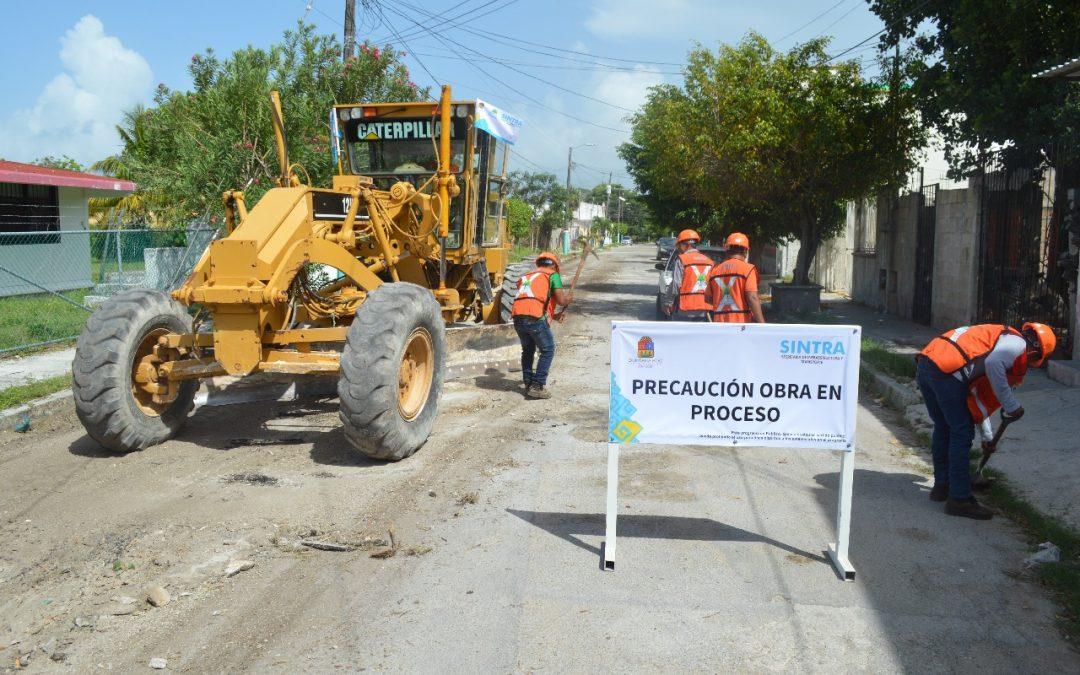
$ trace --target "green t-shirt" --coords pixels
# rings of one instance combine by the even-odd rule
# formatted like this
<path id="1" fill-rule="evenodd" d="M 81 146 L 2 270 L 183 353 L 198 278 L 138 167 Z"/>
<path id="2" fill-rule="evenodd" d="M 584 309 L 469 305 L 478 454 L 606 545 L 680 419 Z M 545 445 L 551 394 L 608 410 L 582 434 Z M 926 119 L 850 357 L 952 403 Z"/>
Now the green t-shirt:
<path id="1" fill-rule="evenodd" d="M 549 276 L 549 287 L 551 290 L 564 288 L 563 287 L 560 274 L 557 271 Z"/>

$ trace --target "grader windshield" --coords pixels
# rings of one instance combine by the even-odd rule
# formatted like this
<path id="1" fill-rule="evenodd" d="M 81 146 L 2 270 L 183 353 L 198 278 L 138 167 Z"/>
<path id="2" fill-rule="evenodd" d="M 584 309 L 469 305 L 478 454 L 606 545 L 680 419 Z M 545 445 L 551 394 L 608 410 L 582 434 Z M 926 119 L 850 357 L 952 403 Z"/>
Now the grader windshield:
<path id="1" fill-rule="evenodd" d="M 345 145 L 340 149 L 342 169 L 346 172 L 371 178 L 376 188 L 387 190 L 395 183 L 405 181 L 428 193 L 434 190 L 430 182 L 439 167 L 438 144 L 441 133 L 441 123 L 431 106 L 423 103 L 393 104 L 375 104 L 336 107 L 333 125 Z M 505 157 L 505 148 L 488 127 L 477 121 L 495 108 L 481 101 L 453 102 L 450 129 L 450 171 L 457 176 L 464 195 L 451 203 L 447 249 L 459 249 L 464 246 L 484 247 L 504 244 L 499 239 L 499 222 L 503 216 Z"/>

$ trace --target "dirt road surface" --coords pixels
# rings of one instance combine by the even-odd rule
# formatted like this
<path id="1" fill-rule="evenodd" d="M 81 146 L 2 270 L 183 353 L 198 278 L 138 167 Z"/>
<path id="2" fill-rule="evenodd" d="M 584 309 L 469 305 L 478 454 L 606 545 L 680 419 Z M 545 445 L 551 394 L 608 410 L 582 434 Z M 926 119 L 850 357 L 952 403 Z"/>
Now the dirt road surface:
<path id="1" fill-rule="evenodd" d="M 602 573 L 598 556 L 603 533 L 608 337 L 612 318 L 652 318 L 655 278 L 649 245 L 611 251 L 586 269 L 577 302 L 561 331 L 550 402 L 525 401 L 515 376 L 497 372 L 447 385 L 435 434 L 416 456 L 393 465 L 362 460 L 349 449 L 339 429 L 336 401 L 199 408 L 177 440 L 126 457 L 107 454 L 86 437 L 72 417 L 54 417 L 27 435 L 0 435 L 0 667 L 13 668 L 27 653 L 30 670 L 146 670 L 153 658 L 178 671 L 612 671 L 617 670 L 946 671 L 1076 671 L 1080 661 L 1055 628 L 1055 605 L 1019 571 L 1031 548 L 1009 522 L 951 519 L 927 499 L 926 468 L 889 412 L 866 399 L 860 407 L 851 558 L 859 573 L 855 582 L 841 582 L 821 553 L 833 534 L 838 459 L 828 452 L 645 446 L 625 453 L 622 465 L 619 570 Z M 162 585 L 172 600 L 158 608 L 143 601 L 148 585 Z M 300 539 L 357 547 L 343 552 L 310 549 Z M 228 577 L 227 565 L 248 560 L 255 566 Z"/>

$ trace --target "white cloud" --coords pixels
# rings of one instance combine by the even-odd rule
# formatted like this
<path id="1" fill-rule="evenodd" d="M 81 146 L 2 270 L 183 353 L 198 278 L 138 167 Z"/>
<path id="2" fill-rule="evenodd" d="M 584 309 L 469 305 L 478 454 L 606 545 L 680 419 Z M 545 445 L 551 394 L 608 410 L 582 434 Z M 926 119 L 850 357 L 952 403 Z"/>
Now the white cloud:
<path id="1" fill-rule="evenodd" d="M 15 111 L 0 123 L 0 156 L 17 161 L 30 161 L 45 155 L 68 155 L 83 163 L 90 163 L 116 151 L 120 143 L 115 128 L 125 110 L 149 99 L 153 85 L 153 75 L 147 61 L 138 53 L 123 46 L 117 38 L 106 34 L 102 22 L 94 15 L 85 15 L 60 39 L 61 47 L 59 54 L 63 71 L 46 84 L 32 107 Z"/>

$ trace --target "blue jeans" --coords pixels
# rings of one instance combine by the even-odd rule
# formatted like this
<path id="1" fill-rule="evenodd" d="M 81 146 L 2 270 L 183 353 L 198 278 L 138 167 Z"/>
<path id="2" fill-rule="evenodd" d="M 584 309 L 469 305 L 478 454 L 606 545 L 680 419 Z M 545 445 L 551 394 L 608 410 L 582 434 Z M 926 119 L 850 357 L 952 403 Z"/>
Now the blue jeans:
<path id="1" fill-rule="evenodd" d="M 922 393 L 927 410 L 934 424 L 932 447 L 935 485 L 948 484 L 950 498 L 955 500 L 966 499 L 971 496 L 970 467 L 970 451 L 975 433 L 974 422 L 967 406 L 968 386 L 952 375 L 943 373 L 930 359 L 919 358 L 916 381 Z"/>
<path id="2" fill-rule="evenodd" d="M 522 349 L 521 359 L 524 384 L 534 383 L 545 387 L 550 368 L 555 354 L 556 346 L 552 330 L 545 319 L 519 316 L 514 318 L 514 326 L 520 340 Z M 538 349 L 540 354 L 534 371 L 533 365 L 534 356 Z"/>

